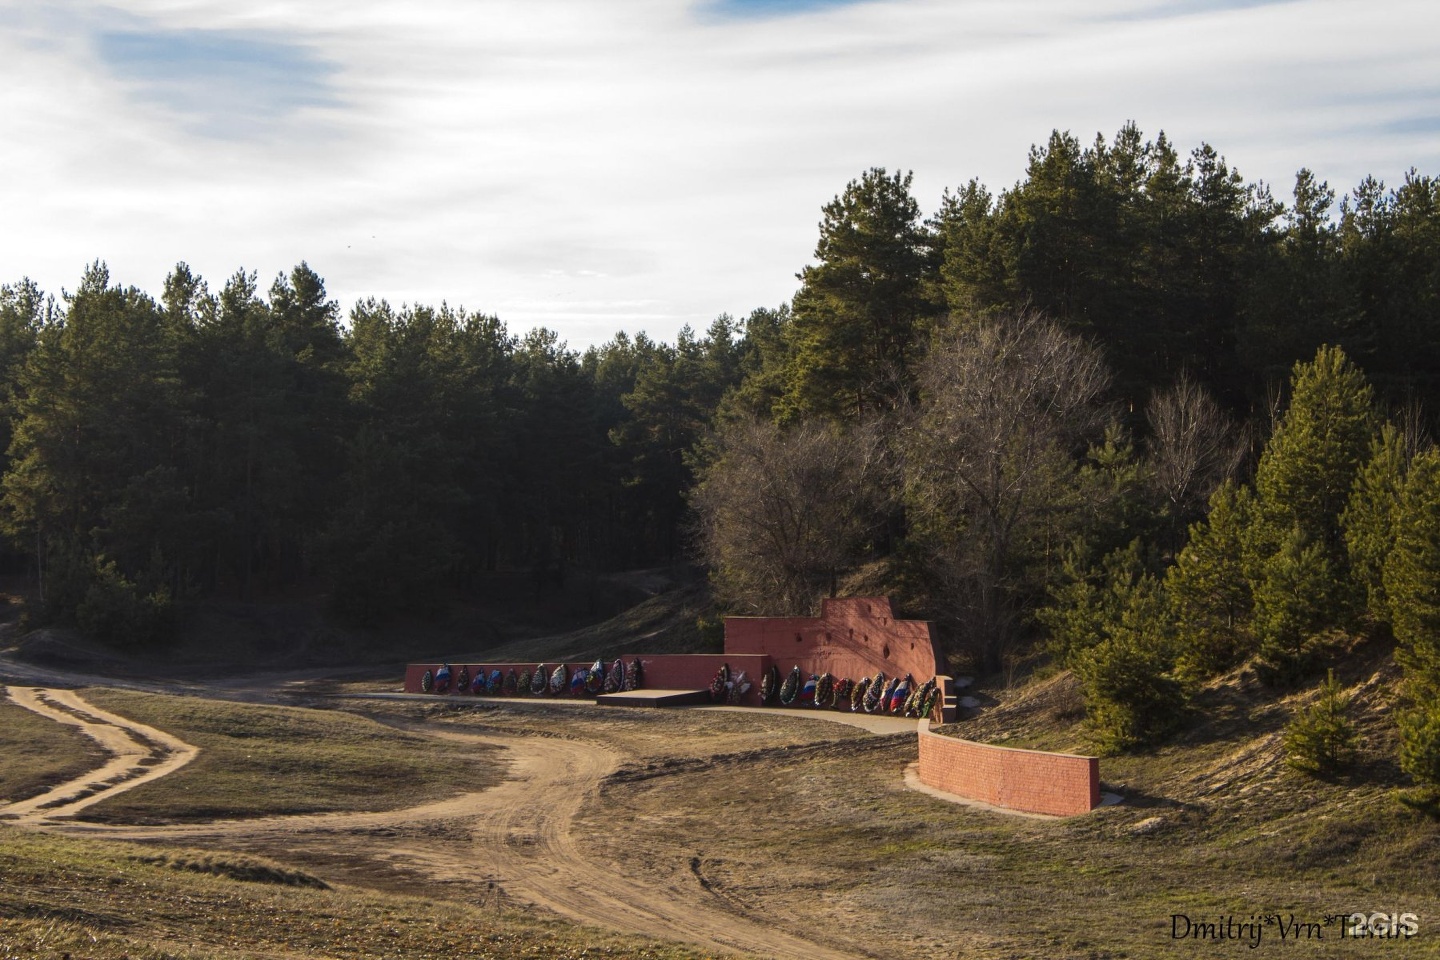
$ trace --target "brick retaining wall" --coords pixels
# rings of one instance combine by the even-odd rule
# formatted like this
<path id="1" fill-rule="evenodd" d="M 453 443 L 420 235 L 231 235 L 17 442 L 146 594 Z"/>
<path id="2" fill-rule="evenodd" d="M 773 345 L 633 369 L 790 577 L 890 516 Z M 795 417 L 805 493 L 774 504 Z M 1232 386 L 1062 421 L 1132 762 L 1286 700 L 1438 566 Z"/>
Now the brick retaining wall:
<path id="1" fill-rule="evenodd" d="M 1086 813 L 1100 804 L 1098 758 L 1001 747 L 931 733 L 928 721 L 921 721 L 919 728 L 919 750 L 918 777 L 923 783 L 945 792 L 1002 807 L 1029 812 L 1066 816 Z"/>
<path id="2" fill-rule="evenodd" d="M 895 620 L 888 598 L 884 597 L 823 598 L 820 617 L 725 617 L 725 649 L 728 654 L 753 653 L 769 655 L 785 675 L 797 664 L 805 675 L 828 672 L 837 677 L 862 678 L 883 670 L 890 676 L 912 675 L 919 684 L 938 674 L 947 673 L 927 621 Z"/>

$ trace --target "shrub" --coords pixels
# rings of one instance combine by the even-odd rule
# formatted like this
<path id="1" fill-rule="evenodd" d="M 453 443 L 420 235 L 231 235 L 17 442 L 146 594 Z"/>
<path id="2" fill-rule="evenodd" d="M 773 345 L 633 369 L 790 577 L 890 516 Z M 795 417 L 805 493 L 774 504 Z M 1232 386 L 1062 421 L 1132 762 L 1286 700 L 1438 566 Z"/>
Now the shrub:
<path id="1" fill-rule="evenodd" d="M 1358 736 L 1349 716 L 1350 699 L 1331 670 L 1321 687 L 1319 700 L 1298 713 L 1286 728 L 1284 738 L 1287 765 L 1313 775 L 1326 775 L 1338 772 L 1353 763 Z"/>
<path id="2" fill-rule="evenodd" d="M 1440 705 L 1432 701 L 1426 701 L 1400 713 L 1398 719 L 1400 734 L 1400 767 L 1418 782 L 1433 787 L 1440 787 Z"/>

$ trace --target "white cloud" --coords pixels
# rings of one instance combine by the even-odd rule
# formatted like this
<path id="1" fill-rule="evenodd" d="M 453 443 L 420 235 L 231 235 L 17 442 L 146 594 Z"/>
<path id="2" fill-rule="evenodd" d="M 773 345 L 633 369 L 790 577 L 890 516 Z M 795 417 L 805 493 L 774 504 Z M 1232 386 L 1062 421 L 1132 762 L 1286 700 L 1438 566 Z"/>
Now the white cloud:
<path id="1" fill-rule="evenodd" d="M 868 166 L 915 169 L 917 199 L 933 210 L 943 189 L 977 176 L 997 191 L 1021 178 L 1028 146 L 1061 127 L 1086 140 L 1133 118 L 1148 136 L 1163 128 L 1182 149 L 1210 141 L 1249 179 L 1267 179 L 1282 197 L 1302 164 L 1344 191 L 1369 172 L 1394 183 L 1411 164 L 1435 173 L 1440 152 L 1440 10 L 1419 0 L 1299 0 L 1283 3 L 1014 0 L 901 0 L 855 3 L 788 16 L 721 16 L 709 5 L 665 0 L 440 0 L 433 2 L 220 4 L 217 0 L 119 0 L 110 6 L 75 1 L 0 12 L 0 107 L 8 130 L 0 202 L 9 228 L 0 239 L 0 281 L 29 274 L 49 290 L 75 285 L 85 261 L 107 258 L 114 278 L 157 292 L 167 270 L 183 258 L 216 285 L 242 265 L 268 277 L 306 259 L 346 306 L 363 296 L 458 305 L 499 314 L 516 331 L 544 322 L 577 346 L 606 339 L 622 327 L 669 338 L 681 324 L 783 302 L 813 249 L 821 206 Z M 229 36 L 256 63 L 250 101 L 226 108 L 249 124 L 195 123 L 207 105 L 224 107 L 244 69 L 202 73 L 218 92 L 203 100 L 181 72 L 167 96 L 163 75 L 106 65 L 102 36 L 118 30 L 218 44 Z M 303 97 L 286 97 L 279 70 L 291 69 Z"/>

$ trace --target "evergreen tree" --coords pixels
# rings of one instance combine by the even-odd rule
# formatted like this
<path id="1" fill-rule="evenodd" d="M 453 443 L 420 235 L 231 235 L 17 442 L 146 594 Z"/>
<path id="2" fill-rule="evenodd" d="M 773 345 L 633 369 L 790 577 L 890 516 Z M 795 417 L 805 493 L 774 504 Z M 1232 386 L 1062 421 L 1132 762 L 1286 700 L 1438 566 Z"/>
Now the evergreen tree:
<path id="1" fill-rule="evenodd" d="M 1319 775 L 1333 774 L 1350 765 L 1354 759 L 1358 736 L 1353 723 L 1349 718 L 1350 699 L 1331 670 L 1321 687 L 1317 701 L 1296 715 L 1284 731 L 1284 742 L 1287 764 L 1304 772 Z"/>
<path id="2" fill-rule="evenodd" d="M 1248 488 L 1228 481 L 1212 495 L 1207 518 L 1191 526 L 1189 541 L 1165 575 L 1165 587 L 1181 647 L 1178 662 L 1181 674 L 1199 680 L 1238 665 L 1254 651 L 1250 624 L 1253 604 L 1250 582 L 1244 566 L 1245 542 L 1254 511 L 1253 496 Z"/>
<path id="3" fill-rule="evenodd" d="M 1392 423 L 1386 422 L 1372 442 L 1369 460 L 1357 474 L 1352 492 L 1341 521 L 1350 571 L 1355 581 L 1365 592 L 1368 613 L 1376 622 L 1389 623 L 1392 619 L 1384 583 L 1384 568 L 1395 539 L 1395 516 L 1398 506 L 1408 460 L 1400 430 Z"/>
<path id="4" fill-rule="evenodd" d="M 1166 602 L 1161 585 L 1152 576 L 1142 576 L 1128 592 L 1120 618 L 1109 626 L 1105 637 L 1078 657 L 1075 668 L 1085 696 L 1089 717 L 1099 747 L 1111 752 L 1154 744 L 1182 723 L 1188 701 L 1188 690 L 1175 673 L 1176 651 L 1174 634 L 1166 614 Z"/>
<path id="5" fill-rule="evenodd" d="M 62 320 L 43 329 L 20 374 L 20 398 L 3 503 L 7 530 L 17 542 L 37 545 L 44 599 L 53 615 L 78 618 L 106 641 L 136 645 L 165 638 L 171 626 L 170 608 L 186 573 L 176 559 L 184 553 L 190 497 L 175 468 L 177 451 L 185 448 L 174 344 L 158 306 L 139 291 L 111 286 L 107 268 L 98 262 L 88 269 Z"/>
<path id="6" fill-rule="evenodd" d="M 1329 560 L 1322 544 L 1310 541 L 1297 527 L 1282 543 L 1281 548 L 1264 562 L 1251 586 L 1254 600 L 1253 620 L 1260 662 L 1265 678 L 1273 682 L 1293 682 L 1311 671 L 1324 645 L 1324 633 L 1339 622 L 1348 596 L 1347 586 Z"/>
<path id="7" fill-rule="evenodd" d="M 1405 671 L 1406 704 L 1398 713 L 1401 740 L 1400 757 L 1402 768 L 1423 783 L 1440 787 L 1440 452 L 1431 447 L 1416 455 L 1403 482 L 1400 503 L 1394 520 L 1395 546 L 1385 561 L 1383 580 L 1398 646 L 1396 656 Z"/>
<path id="8" fill-rule="evenodd" d="M 783 409 L 787 417 L 817 414 L 829 417 L 856 418 L 869 411 L 890 409 L 909 393 L 909 371 L 929 320 L 939 309 L 934 301 L 932 239 L 920 219 L 919 206 L 910 194 L 911 176 L 873 167 L 825 207 L 814 263 L 798 275 L 802 285 L 793 303 L 793 319 L 788 329 L 791 359 Z"/>
<path id="9" fill-rule="evenodd" d="M 1256 475 L 1258 519 L 1267 529 L 1262 532 L 1276 551 L 1297 528 L 1306 542 L 1317 542 L 1340 573 L 1343 556 L 1339 517 L 1347 503 L 1359 467 L 1366 459 L 1375 426 L 1373 392 L 1364 376 L 1337 347 L 1322 347 L 1312 362 L 1295 364 L 1289 405 L 1261 457 Z"/>

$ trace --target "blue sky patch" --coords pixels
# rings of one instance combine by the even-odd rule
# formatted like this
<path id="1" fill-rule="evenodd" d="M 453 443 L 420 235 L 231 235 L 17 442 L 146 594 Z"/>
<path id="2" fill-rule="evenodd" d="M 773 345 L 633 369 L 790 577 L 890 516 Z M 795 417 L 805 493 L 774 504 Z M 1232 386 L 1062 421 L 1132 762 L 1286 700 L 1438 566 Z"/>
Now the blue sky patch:
<path id="1" fill-rule="evenodd" d="M 754 19 L 786 16 L 814 12 L 851 5 L 862 0 L 711 0 L 706 6 L 707 12 L 731 19 Z"/>
<path id="2" fill-rule="evenodd" d="M 254 136 L 258 129 L 281 123 L 301 107 L 333 104 L 338 102 L 330 81 L 336 69 L 301 45 L 260 35 L 216 30 L 139 29 L 102 31 L 95 38 L 100 58 L 119 80 L 130 83 L 141 98 L 173 110 L 186 125 L 206 134 L 223 138 Z"/>
<path id="3" fill-rule="evenodd" d="M 1432 134 L 1440 131 L 1440 116 L 1431 115 L 1407 118 L 1390 122 L 1384 126 L 1384 132 L 1398 134 Z"/>

